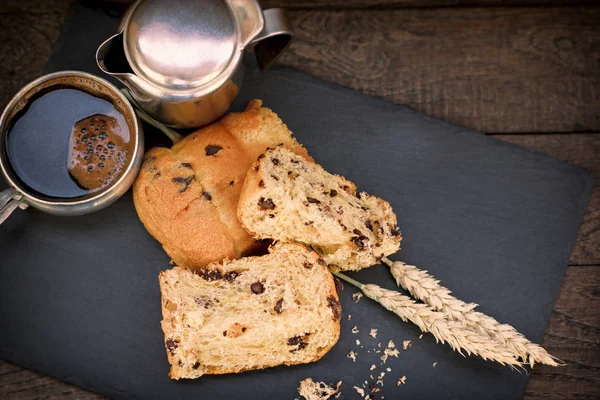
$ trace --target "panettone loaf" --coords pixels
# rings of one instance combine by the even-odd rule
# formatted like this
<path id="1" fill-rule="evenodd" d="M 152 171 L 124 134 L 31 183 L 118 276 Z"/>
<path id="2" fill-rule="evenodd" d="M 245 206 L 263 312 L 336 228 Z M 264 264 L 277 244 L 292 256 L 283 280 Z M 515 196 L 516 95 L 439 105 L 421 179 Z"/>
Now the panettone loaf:
<path id="1" fill-rule="evenodd" d="M 306 151 L 293 137 L 291 133 L 274 112 L 261 106 L 261 101 L 255 100 L 249 103 L 245 112 L 228 114 L 217 122 L 189 135 L 171 148 L 154 148 L 147 152 L 140 172 L 133 189 L 134 202 L 139 217 L 150 234 L 160 242 L 166 252 L 176 264 L 194 268 L 201 268 L 210 263 L 226 258 L 233 259 L 252 253 L 259 246 L 242 227 L 236 216 L 236 206 L 246 173 L 256 158 L 269 147 L 283 146 L 308 158 Z"/>
<path id="2" fill-rule="evenodd" d="M 333 270 L 356 270 L 376 264 L 384 257 L 399 250 L 401 237 L 392 208 L 386 201 L 363 192 L 357 193 L 355 185 L 341 176 L 330 174 L 319 165 L 283 148 L 277 148 L 268 151 L 250 168 L 243 187 L 238 206 L 238 216 L 245 228 L 257 238 L 270 238 L 281 241 L 297 241 L 308 245 L 317 251 Z"/>
<path id="3" fill-rule="evenodd" d="M 312 362 L 321 358 L 339 339 L 341 310 L 332 275 L 316 253 L 299 244 L 278 244 L 271 247 L 268 255 L 212 264 L 203 269 L 194 271 L 180 267 L 161 272 L 159 278 L 162 297 L 163 320 L 161 324 L 165 335 L 165 345 L 171 368 L 169 375 L 173 379 L 196 378 L 204 374 L 223 374 L 270 367 L 283 364 L 289 365 Z"/>

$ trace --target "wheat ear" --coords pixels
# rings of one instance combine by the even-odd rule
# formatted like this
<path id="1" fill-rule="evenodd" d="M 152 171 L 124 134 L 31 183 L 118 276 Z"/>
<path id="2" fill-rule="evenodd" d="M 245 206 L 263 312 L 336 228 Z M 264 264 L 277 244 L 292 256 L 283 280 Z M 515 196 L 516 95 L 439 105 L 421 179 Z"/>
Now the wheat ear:
<path id="1" fill-rule="evenodd" d="M 508 365 L 519 368 L 522 364 L 507 347 L 488 337 L 480 335 L 475 332 L 465 329 L 464 325 L 456 321 L 449 320 L 444 313 L 436 311 L 431 307 L 425 304 L 416 303 L 414 300 L 395 291 L 385 289 L 373 284 L 363 284 L 337 271 L 335 275 L 362 290 L 365 296 L 379 303 L 388 310 L 393 312 L 403 320 L 412 322 L 419 327 L 421 331 L 431 333 L 439 343 L 447 343 L 456 351 L 464 356 L 463 351 L 469 354 L 477 355 L 486 360 L 492 360 L 504 365 Z"/>
<path id="2" fill-rule="evenodd" d="M 435 310 L 445 313 L 450 319 L 464 324 L 466 328 L 487 336 L 503 344 L 526 363 L 532 367 L 537 363 L 553 366 L 562 365 L 542 347 L 530 341 L 510 325 L 500 323 L 493 318 L 480 312 L 474 311 L 476 304 L 464 302 L 451 295 L 451 291 L 440 285 L 438 281 L 426 271 L 420 270 L 416 267 L 399 261 L 392 262 L 384 257 L 383 262 L 387 264 L 398 285 L 410 292 L 416 298 L 423 301 Z"/>

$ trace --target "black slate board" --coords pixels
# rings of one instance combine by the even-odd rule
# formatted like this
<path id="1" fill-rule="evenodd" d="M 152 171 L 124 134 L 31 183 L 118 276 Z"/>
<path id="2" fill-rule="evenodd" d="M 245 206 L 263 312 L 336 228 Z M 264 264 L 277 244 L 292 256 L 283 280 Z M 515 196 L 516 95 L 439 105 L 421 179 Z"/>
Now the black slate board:
<path id="1" fill-rule="evenodd" d="M 528 376 L 473 357 L 463 358 L 426 334 L 420 341 L 418 330 L 365 298 L 355 305 L 350 295 L 357 291 L 347 285 L 340 298 L 344 309 L 340 342 L 322 360 L 314 364 L 223 376 L 207 376 L 193 382 L 172 382 L 167 376 L 168 367 L 159 322 L 161 318 L 157 273 L 169 267 L 167 257 L 138 221 L 129 193 L 108 209 L 82 218 L 58 218 L 33 210 L 17 212 L 0 227 L 0 357 L 115 398 L 293 399 L 299 380 L 309 377 L 330 382 L 343 381 L 343 399 L 359 398 L 353 388 L 390 367 L 378 398 L 518 399 L 523 396 Z M 250 70 L 235 108 L 240 109 L 250 98 L 260 98 L 284 120 L 318 162 L 331 171 L 348 176 L 359 188 L 389 200 L 397 213 L 404 238 L 398 258 L 428 269 L 463 300 L 480 303 L 481 310 L 516 327 L 535 342 L 541 341 L 591 192 L 593 178 L 585 171 L 494 139 L 287 69 L 275 69 L 263 74 Z M 118 19 L 114 13 L 76 5 L 71 12 L 47 70 L 80 69 L 100 74 L 93 59 L 96 46 L 116 29 Z M 382 367 L 375 344 L 394 340 L 397 345 L 408 338 L 414 346 Z M 395 288 L 387 269 L 379 266 L 352 275 L 359 280 Z M 169 144 L 162 136 L 148 129 L 148 144 Z M 407 384 L 396 388 L 397 377 L 407 375 Z M 345 357 L 351 349 L 357 353 L 356 363 Z M 368 335 L 370 328 L 378 328 L 377 340 Z M 361 330 L 356 336 L 350 332 L 355 324 Z M 370 373 L 371 363 L 379 367 Z M 363 347 L 354 344 L 358 337 Z"/>

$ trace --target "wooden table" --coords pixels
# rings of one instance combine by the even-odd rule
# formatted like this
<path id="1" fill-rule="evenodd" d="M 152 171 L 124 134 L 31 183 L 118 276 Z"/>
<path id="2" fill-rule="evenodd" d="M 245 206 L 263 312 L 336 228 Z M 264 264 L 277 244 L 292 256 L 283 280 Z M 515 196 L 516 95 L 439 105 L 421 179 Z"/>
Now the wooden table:
<path id="1" fill-rule="evenodd" d="M 427 114 L 557 158 L 590 170 L 596 178 L 596 186 L 577 240 L 543 344 L 553 354 L 568 363 L 563 368 L 535 367 L 527 390 L 526 399 L 600 399 L 600 4 L 594 1 L 508 0 L 263 0 L 263 6 L 285 6 L 296 29 L 297 37 L 290 50 L 279 62 L 389 101 L 406 105 Z M 0 108 L 4 106 L 21 86 L 40 75 L 56 41 L 72 0 L 1 0 L 0 5 Z M 101 396 L 0 360 L 0 397 L 20 399 L 49 398 L 93 399 Z"/>

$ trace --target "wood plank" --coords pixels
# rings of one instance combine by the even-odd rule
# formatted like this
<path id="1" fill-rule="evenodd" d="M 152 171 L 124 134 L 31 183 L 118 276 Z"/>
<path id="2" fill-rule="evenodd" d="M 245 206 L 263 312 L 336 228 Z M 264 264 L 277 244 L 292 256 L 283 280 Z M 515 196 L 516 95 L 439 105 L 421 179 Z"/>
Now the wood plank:
<path id="1" fill-rule="evenodd" d="M 469 7 L 492 6 L 567 6 L 590 5 L 597 5 L 597 0 L 486 0 L 372 0 L 368 1 L 360 0 L 258 0 L 263 8 L 279 7 L 290 8 L 346 9 L 361 9 L 376 8 L 380 9 L 401 8 L 423 8 L 446 7 Z"/>
<path id="2" fill-rule="evenodd" d="M 533 135 L 521 134 L 519 135 L 492 135 L 497 139 L 512 143 L 581 167 L 591 172 L 595 178 L 596 185 L 592 194 L 585 217 L 579 232 L 570 260 L 570 265 L 581 265 L 600 264 L 600 156 L 600 134 L 541 134 Z"/>
<path id="3" fill-rule="evenodd" d="M 540 399 L 548 400 L 579 399 L 596 399 L 600 398 L 600 336 L 600 270 L 600 266 L 594 267 L 568 267 L 567 272 L 542 345 L 552 354 L 565 362 L 567 366 L 556 368 L 543 366 L 535 368 L 530 380 L 525 398 L 529 400 Z"/>
<path id="4" fill-rule="evenodd" d="M 68 384 L 58 380 L 20 367 L 4 361 L 0 361 L 0 399 L 30 400 L 44 398 L 50 398 L 74 400 L 95 400 L 105 398 L 81 388 Z"/>
<path id="5" fill-rule="evenodd" d="M 316 11 L 289 10 L 288 14 L 296 30 L 296 39 L 280 62 L 320 77 L 396 103 L 400 103 L 427 114 L 453 123 L 487 132 L 564 132 L 600 130 L 600 70 L 597 65 L 600 54 L 600 8 L 490 8 L 465 9 L 441 8 L 435 9 Z"/>
<path id="6" fill-rule="evenodd" d="M 33 12 L 4 12 L 8 7 L 2 2 L 0 17 L 0 77 L 0 107 L 3 108 L 19 89 L 32 80 L 40 76 L 58 38 L 62 24 L 70 7 L 70 1 L 45 1 L 32 4 Z M 32 3 L 20 1 L 22 6 Z"/>

